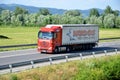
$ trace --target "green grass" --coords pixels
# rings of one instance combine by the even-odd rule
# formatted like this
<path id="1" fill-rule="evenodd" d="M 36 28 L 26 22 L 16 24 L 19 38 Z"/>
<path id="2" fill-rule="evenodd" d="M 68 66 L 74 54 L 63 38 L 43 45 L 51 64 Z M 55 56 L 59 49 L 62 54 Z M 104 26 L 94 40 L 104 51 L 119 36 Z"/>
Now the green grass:
<path id="1" fill-rule="evenodd" d="M 75 75 L 73 80 L 119 80 L 120 78 L 120 55 L 116 55 L 114 56 L 103 57 L 96 59 L 91 59 L 87 60 L 84 62 L 82 62 L 81 65 L 80 63 L 78 67 L 79 69 L 76 75 Z"/>
<path id="2" fill-rule="evenodd" d="M 120 29 L 100 29 L 99 33 L 99 37 L 100 39 L 103 38 L 113 38 L 120 37 Z"/>
<path id="3" fill-rule="evenodd" d="M 10 45 L 25 44 L 30 44 L 38 42 L 37 41 L 37 34 L 39 30 L 39 27 L 0 27 L 0 35 L 3 37 L 8 37 L 6 38 L 0 38 L 0 46 Z"/>
<path id="4" fill-rule="evenodd" d="M 112 56 L 108 56 L 97 58 L 87 59 L 80 61 L 81 60 L 75 61 L 70 61 L 72 62 L 63 63 L 54 65 L 44 66 L 46 67 L 37 68 L 29 70 L 21 71 L 23 72 L 14 73 L 10 74 L 0 75 L 0 80 L 119 80 L 120 78 L 120 55 L 119 54 Z"/>

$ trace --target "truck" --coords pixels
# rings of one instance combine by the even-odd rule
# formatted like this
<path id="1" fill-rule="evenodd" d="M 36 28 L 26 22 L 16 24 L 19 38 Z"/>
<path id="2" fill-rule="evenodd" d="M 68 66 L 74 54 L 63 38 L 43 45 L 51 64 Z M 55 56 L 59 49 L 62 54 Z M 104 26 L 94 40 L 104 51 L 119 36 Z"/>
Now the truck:
<path id="1" fill-rule="evenodd" d="M 82 50 L 91 49 L 98 45 L 99 39 L 99 29 L 98 25 L 94 24 L 57 24 L 59 25 L 55 24 L 49 24 L 51 25 L 46 25 L 46 26 L 41 28 L 38 33 L 38 51 L 41 53 L 58 53 L 64 51 L 69 52 L 75 50 Z"/>

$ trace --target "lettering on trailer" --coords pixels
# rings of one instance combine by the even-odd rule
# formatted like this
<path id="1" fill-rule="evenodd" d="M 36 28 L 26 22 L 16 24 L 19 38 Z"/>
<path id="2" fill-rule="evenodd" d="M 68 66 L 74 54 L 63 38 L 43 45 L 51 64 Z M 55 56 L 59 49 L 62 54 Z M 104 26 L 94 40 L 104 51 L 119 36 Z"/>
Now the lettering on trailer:
<path id="1" fill-rule="evenodd" d="M 74 31 L 73 32 L 73 36 L 88 36 L 86 35 L 90 36 L 93 36 L 95 34 L 95 30 L 76 30 Z"/>
<path id="2" fill-rule="evenodd" d="M 95 30 L 74 30 L 74 31 L 70 29 L 69 28 L 69 32 L 66 34 L 70 39 L 70 41 L 76 40 L 77 39 L 82 40 L 95 39 Z M 72 33 L 72 31 L 73 31 L 73 32 Z"/>

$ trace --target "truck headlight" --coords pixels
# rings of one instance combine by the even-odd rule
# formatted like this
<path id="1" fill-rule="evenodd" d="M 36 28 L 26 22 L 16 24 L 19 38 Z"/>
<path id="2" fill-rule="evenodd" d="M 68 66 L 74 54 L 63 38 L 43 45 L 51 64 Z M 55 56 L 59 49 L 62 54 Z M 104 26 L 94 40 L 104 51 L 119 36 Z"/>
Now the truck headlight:
<path id="1" fill-rule="evenodd" d="M 41 47 L 38 47 L 39 50 Z"/>
<path id="2" fill-rule="evenodd" d="M 52 50 L 52 47 L 49 47 L 48 50 Z"/>

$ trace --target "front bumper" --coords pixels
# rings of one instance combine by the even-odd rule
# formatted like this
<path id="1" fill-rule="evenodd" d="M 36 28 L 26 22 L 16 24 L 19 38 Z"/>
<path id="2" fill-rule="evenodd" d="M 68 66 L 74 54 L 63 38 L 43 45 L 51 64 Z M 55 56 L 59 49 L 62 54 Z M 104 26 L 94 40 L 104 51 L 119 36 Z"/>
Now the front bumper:
<path id="1" fill-rule="evenodd" d="M 38 47 L 38 52 L 45 53 L 53 53 L 53 50 L 45 49 L 39 49 Z"/>

